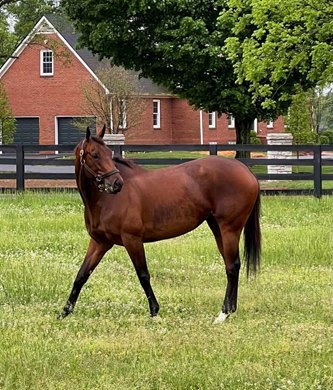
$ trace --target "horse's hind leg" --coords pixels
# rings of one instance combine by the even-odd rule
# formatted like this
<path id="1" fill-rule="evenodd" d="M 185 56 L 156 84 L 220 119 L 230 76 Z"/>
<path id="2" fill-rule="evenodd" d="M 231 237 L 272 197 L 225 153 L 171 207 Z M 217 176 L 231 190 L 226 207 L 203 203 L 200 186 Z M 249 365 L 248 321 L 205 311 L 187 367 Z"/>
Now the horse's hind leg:
<path id="1" fill-rule="evenodd" d="M 210 217 L 207 221 L 214 235 L 219 250 L 224 260 L 227 278 L 227 286 L 224 300 L 221 312 L 215 322 L 217 323 L 222 322 L 232 313 L 236 311 L 237 307 L 238 286 L 240 266 L 239 247 L 240 231 L 222 223 L 218 223 L 214 217 Z"/>
<path id="2" fill-rule="evenodd" d="M 75 305 L 81 290 L 83 286 L 87 281 L 89 277 L 100 261 L 106 252 L 111 249 L 112 245 L 106 244 L 102 244 L 98 243 L 93 239 L 91 239 L 88 248 L 85 258 L 82 264 L 74 282 L 72 289 L 66 304 L 63 309 L 58 318 L 61 319 L 67 316 L 73 312 Z"/>
<path id="3" fill-rule="evenodd" d="M 145 254 L 143 243 L 141 239 L 131 236 L 126 237 L 122 237 L 123 243 L 131 259 L 138 277 L 141 285 L 144 291 L 148 301 L 149 305 L 150 314 L 152 317 L 157 315 L 159 309 L 159 305 L 155 296 L 152 288 L 150 282 L 150 275 L 148 271 Z"/>

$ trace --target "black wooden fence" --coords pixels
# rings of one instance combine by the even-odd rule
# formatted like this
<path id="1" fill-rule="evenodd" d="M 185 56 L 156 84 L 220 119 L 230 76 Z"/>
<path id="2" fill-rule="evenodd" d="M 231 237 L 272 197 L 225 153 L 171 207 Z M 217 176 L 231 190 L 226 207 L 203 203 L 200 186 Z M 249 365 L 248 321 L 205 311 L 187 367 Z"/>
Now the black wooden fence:
<path id="1" fill-rule="evenodd" d="M 265 189 L 265 193 L 272 193 L 287 192 L 278 188 L 278 181 L 283 180 L 293 181 L 298 180 L 314 182 L 310 189 L 296 189 L 288 192 L 296 193 L 311 194 L 319 198 L 324 194 L 333 194 L 333 181 L 329 188 L 323 188 L 323 182 L 333 180 L 333 145 L 232 145 L 207 144 L 209 145 L 114 145 L 110 147 L 117 155 L 126 152 L 145 152 L 148 157 L 134 160 L 139 164 L 146 165 L 164 165 L 178 164 L 192 159 L 190 158 L 172 158 L 172 152 L 169 158 L 149 158 L 149 152 L 163 151 L 176 152 L 205 152 L 211 155 L 216 155 L 222 151 L 244 151 L 251 152 L 252 157 L 239 159 L 249 167 L 275 165 L 288 165 L 302 167 L 310 167 L 307 172 L 282 174 L 255 173 L 259 181 L 277 181 L 275 188 Z M 4 179 L 16 179 L 16 190 L 22 192 L 25 188 L 25 180 L 30 179 L 59 180 L 74 179 L 73 164 L 74 166 L 73 151 L 76 145 L 0 145 L 0 189 L 4 191 L 5 187 L 2 183 Z M 285 158 L 267 158 L 266 151 L 292 152 L 292 156 Z"/>

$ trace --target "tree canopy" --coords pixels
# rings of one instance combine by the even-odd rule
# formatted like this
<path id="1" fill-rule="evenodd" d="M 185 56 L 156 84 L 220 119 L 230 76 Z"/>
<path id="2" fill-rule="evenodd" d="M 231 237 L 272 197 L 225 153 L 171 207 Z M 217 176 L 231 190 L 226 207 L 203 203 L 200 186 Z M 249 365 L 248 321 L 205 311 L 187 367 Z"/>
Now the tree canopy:
<path id="1" fill-rule="evenodd" d="M 263 108 L 275 107 L 279 101 L 289 101 L 291 96 L 298 90 L 306 90 L 313 87 L 333 82 L 333 0 L 229 0 L 230 8 L 226 13 L 221 14 L 221 22 L 232 20 L 232 34 L 227 40 L 227 51 L 229 58 L 233 61 L 238 79 L 240 83 L 245 81 L 250 83 L 250 90 L 253 94 L 253 100 L 261 100 Z"/>

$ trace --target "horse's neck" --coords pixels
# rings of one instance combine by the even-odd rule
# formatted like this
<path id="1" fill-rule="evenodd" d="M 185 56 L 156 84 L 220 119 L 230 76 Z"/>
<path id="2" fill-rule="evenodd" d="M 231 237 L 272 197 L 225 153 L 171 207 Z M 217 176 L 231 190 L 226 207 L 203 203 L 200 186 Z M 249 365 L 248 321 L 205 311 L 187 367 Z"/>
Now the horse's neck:
<path id="1" fill-rule="evenodd" d="M 88 211 L 93 209 L 95 204 L 97 203 L 95 199 L 94 200 L 94 196 L 97 192 L 97 188 L 94 185 L 90 180 L 86 178 L 82 171 L 79 171 L 79 172 L 76 178 L 77 184 L 78 189 L 83 202 L 86 209 Z"/>

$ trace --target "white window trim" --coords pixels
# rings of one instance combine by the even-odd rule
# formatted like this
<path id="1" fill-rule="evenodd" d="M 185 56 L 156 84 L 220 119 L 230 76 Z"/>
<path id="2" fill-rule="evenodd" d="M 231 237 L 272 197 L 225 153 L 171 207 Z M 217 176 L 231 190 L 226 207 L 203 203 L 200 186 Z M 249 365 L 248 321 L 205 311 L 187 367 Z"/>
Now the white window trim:
<path id="1" fill-rule="evenodd" d="M 53 51 L 51 50 L 41 50 L 40 53 L 40 75 L 43 76 L 53 76 L 54 74 L 54 58 Z M 44 65 L 43 58 L 43 54 L 45 53 L 52 53 L 52 72 L 50 73 L 44 73 L 43 70 L 43 63 Z"/>
<path id="2" fill-rule="evenodd" d="M 227 117 L 228 123 L 228 128 L 231 129 L 231 128 L 234 129 L 235 127 L 235 119 L 232 115 L 228 115 Z M 229 125 L 229 118 L 230 120 L 231 123 Z"/>
<path id="3" fill-rule="evenodd" d="M 153 102 L 153 128 L 160 128 L 160 126 L 161 120 L 160 122 L 161 116 L 160 107 L 161 103 L 159 99 L 154 99 Z M 154 111 L 154 103 L 157 103 L 157 112 Z M 158 123 L 154 124 L 154 120 L 156 114 L 157 122 Z"/>
<path id="4" fill-rule="evenodd" d="M 267 122 L 267 128 L 273 128 L 274 126 L 274 121 L 270 120 L 272 121 Z"/>
<path id="5" fill-rule="evenodd" d="M 254 126 L 254 130 L 257 134 L 258 132 L 258 122 L 257 117 L 254 121 L 253 128 Z"/>
<path id="6" fill-rule="evenodd" d="M 209 128 L 216 128 L 216 112 L 209 112 L 209 123 L 211 118 L 211 124 L 209 124 Z"/>

